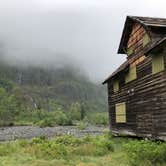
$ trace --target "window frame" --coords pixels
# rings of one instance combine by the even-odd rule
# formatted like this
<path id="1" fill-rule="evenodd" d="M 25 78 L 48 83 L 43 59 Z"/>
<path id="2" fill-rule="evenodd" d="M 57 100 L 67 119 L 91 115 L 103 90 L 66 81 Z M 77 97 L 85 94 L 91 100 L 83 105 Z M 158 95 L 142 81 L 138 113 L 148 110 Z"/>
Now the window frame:
<path id="1" fill-rule="evenodd" d="M 128 73 L 126 73 L 125 78 L 125 84 L 126 84 L 136 79 L 137 79 L 137 70 L 136 65 L 132 66 L 130 65 Z M 132 75 L 133 71 L 135 73 Z M 133 69 L 134 69 L 135 70 L 133 70 Z"/>
<path id="2" fill-rule="evenodd" d="M 142 41 L 143 47 L 144 47 L 149 44 L 151 40 L 149 35 L 146 33 L 143 35 Z"/>
<path id="3" fill-rule="evenodd" d="M 128 49 L 127 47 L 127 56 L 129 56 L 133 54 L 134 52 L 134 51 L 133 47 L 129 47 Z"/>
<path id="4" fill-rule="evenodd" d="M 163 54 L 159 54 L 157 55 L 152 55 L 152 74 L 156 74 L 164 70 L 165 68 L 164 59 L 164 55 Z"/>
<path id="5" fill-rule="evenodd" d="M 119 80 L 117 79 L 113 81 L 113 92 L 116 93 L 118 92 L 120 87 L 119 86 Z"/>
<path id="6" fill-rule="evenodd" d="M 124 102 L 119 103 L 115 104 L 115 121 L 117 124 L 122 123 L 127 123 L 126 108 L 126 103 Z"/>

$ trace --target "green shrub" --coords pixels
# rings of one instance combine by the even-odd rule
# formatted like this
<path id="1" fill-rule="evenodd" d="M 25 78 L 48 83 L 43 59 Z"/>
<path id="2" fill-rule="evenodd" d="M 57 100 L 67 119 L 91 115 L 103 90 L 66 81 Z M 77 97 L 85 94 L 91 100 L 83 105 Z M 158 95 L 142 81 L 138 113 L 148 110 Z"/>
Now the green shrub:
<path id="1" fill-rule="evenodd" d="M 66 146 L 62 144 L 58 144 L 57 142 L 53 141 L 51 141 L 45 138 L 45 137 L 43 137 L 38 138 L 33 138 L 31 143 L 31 147 L 28 149 L 27 147 L 27 151 L 30 153 L 31 153 L 38 158 L 61 158 L 65 157 L 68 153 L 67 147 Z"/>
<path id="2" fill-rule="evenodd" d="M 87 156 L 102 156 L 108 154 L 109 152 L 113 152 L 114 150 L 113 142 L 108 137 L 104 135 L 95 137 L 87 136 L 83 138 L 82 139 L 82 145 L 81 143 L 78 147 L 74 148 L 72 153 L 76 155 Z"/>
<path id="3" fill-rule="evenodd" d="M 72 154 L 82 156 L 100 156 L 105 154 L 105 153 L 104 149 L 100 148 L 99 148 L 93 144 L 91 143 L 86 143 L 88 144 L 83 144 L 77 147 L 72 150 Z"/>
<path id="4" fill-rule="evenodd" d="M 82 130 L 86 129 L 87 125 L 88 124 L 82 121 L 81 121 L 76 124 L 78 129 Z"/>
<path id="5" fill-rule="evenodd" d="M 66 117 L 68 116 L 64 113 L 60 111 L 58 111 L 57 113 L 56 111 L 55 121 L 57 125 L 72 125 L 72 121 L 70 117 Z"/>
<path id="6" fill-rule="evenodd" d="M 46 118 L 42 120 L 41 120 L 38 122 L 36 124 L 41 127 L 52 127 L 56 125 L 55 120 L 53 121 L 52 119 Z"/>
<path id="7" fill-rule="evenodd" d="M 93 142 L 94 138 L 92 136 L 88 135 L 87 135 L 82 138 L 85 143 L 92 142 Z"/>
<path id="8" fill-rule="evenodd" d="M 32 139 L 31 144 L 41 144 L 48 141 L 49 140 L 45 137 L 36 137 Z"/>
<path id="9" fill-rule="evenodd" d="M 11 154 L 15 152 L 17 152 L 18 148 L 17 144 L 6 143 L 4 144 L 0 144 L 0 156 L 6 156 Z"/>
<path id="10" fill-rule="evenodd" d="M 100 147 L 104 149 L 106 150 L 104 151 L 114 151 L 114 148 L 112 140 L 107 136 L 104 135 L 96 137 L 96 139 L 92 142 L 99 147 Z"/>
<path id="11" fill-rule="evenodd" d="M 77 146 L 78 146 L 83 143 L 85 142 L 82 140 L 82 139 L 74 137 L 74 136 L 69 135 L 65 135 L 63 136 L 57 137 L 54 141 L 59 144 L 62 144 L 68 146 L 74 146 L 72 147 Z"/>
<path id="12" fill-rule="evenodd" d="M 81 120 L 81 107 L 79 103 L 73 103 L 70 107 L 67 114 L 68 114 L 69 117 L 73 120 Z"/>
<path id="13" fill-rule="evenodd" d="M 5 126 L 10 125 L 10 126 L 14 124 L 14 118 L 18 113 L 18 111 L 20 108 L 15 96 L 11 94 L 8 93 L 4 88 L 0 88 L 0 124 L 1 126 Z"/>
<path id="14" fill-rule="evenodd" d="M 68 115 L 61 110 L 57 111 L 53 111 L 49 112 L 44 110 L 35 110 L 32 112 L 23 112 L 19 114 L 19 116 L 16 121 L 17 121 L 17 125 L 18 124 L 22 122 L 26 124 L 30 124 L 31 121 L 32 123 L 37 125 L 41 127 L 52 127 L 58 125 L 72 125 L 72 120 L 71 118 L 67 116 Z"/>
<path id="15" fill-rule="evenodd" d="M 106 112 L 102 112 L 104 113 L 93 113 L 89 114 L 87 118 L 89 123 L 93 124 L 94 125 L 107 125 L 108 123 L 108 116 Z"/>
<path id="16" fill-rule="evenodd" d="M 27 147 L 29 144 L 28 140 L 23 139 L 19 139 L 21 140 L 18 140 L 18 144 L 22 147 Z"/>
<path id="17" fill-rule="evenodd" d="M 99 142 L 97 143 L 98 142 L 93 143 L 95 142 L 86 143 L 82 144 L 75 148 L 73 148 L 72 153 L 73 154 L 83 156 L 102 156 L 108 154 L 111 150 L 112 152 L 113 146 L 112 148 L 112 143 L 111 143 L 107 141 L 108 142 L 102 143 L 104 142 L 100 143 Z"/>
<path id="18" fill-rule="evenodd" d="M 132 165 L 137 166 L 141 164 L 139 163 L 146 163 L 144 162 L 150 163 L 154 165 L 158 163 L 165 163 L 166 161 L 166 144 L 164 143 L 141 140 L 142 141 L 131 141 L 128 143 L 124 145 L 124 147 L 127 152 L 129 160 Z"/>

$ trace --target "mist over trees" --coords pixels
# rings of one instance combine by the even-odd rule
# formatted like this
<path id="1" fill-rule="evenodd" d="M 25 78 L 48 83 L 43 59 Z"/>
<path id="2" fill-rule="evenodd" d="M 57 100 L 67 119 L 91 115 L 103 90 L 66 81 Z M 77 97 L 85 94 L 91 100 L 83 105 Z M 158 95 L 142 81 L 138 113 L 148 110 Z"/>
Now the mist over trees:
<path id="1" fill-rule="evenodd" d="M 106 46 L 107 40 L 103 43 L 103 39 L 108 35 L 101 33 L 109 28 L 103 25 L 104 22 L 103 17 L 96 17 L 96 14 L 85 11 L 63 9 L 49 10 L 47 12 L 45 6 L 41 7 L 35 6 L 36 2 L 29 1 L 28 3 L 24 0 L 16 3 L 12 3 L 0 2 L 0 26 L 0 82 L 2 94 L 4 94 L 4 98 L 0 98 L 0 102 L 9 103 L 0 108 L 0 113 L 3 115 L 1 120 L 2 124 L 4 123 L 3 116 L 6 122 L 9 124 L 25 120 L 27 122 L 30 118 L 35 123 L 41 120 L 41 125 L 48 122 L 51 117 L 57 115 L 57 111 L 60 116 L 61 122 L 56 122 L 61 124 L 71 123 L 70 115 L 65 113 L 73 109 L 79 111 L 72 113 L 80 116 L 81 120 L 87 118 L 84 112 L 102 112 L 106 111 L 106 93 L 105 88 L 101 84 L 103 75 L 99 68 L 101 68 L 101 63 L 104 59 L 103 58 L 107 49 L 102 48 Z M 95 26 L 99 20 L 102 26 Z M 10 115 L 11 119 L 6 115 Z M 42 118 L 46 116 L 46 120 Z M 57 121 L 54 119 L 49 121 Z"/>
<path id="2" fill-rule="evenodd" d="M 102 85 L 98 85 L 92 82 L 78 69 L 70 65 L 66 65 L 58 67 L 47 66 L 45 67 L 41 65 L 21 65 L 8 63 L 5 58 L 0 59 L 0 89 L 2 97 L 0 97 L 0 102 L 2 105 L 0 108 L 0 112 L 1 116 L 0 121 L 1 125 L 7 125 L 33 123 L 42 126 L 65 125 L 69 125 L 73 124 L 73 120 L 83 120 L 85 117 L 87 120 L 87 113 L 89 114 L 88 117 L 94 118 L 88 113 L 105 112 L 106 110 L 106 91 Z M 104 114 L 104 121 L 98 121 L 101 123 L 107 123 L 106 117 Z M 97 116 L 101 119 L 101 115 Z M 93 123 L 96 121 L 94 119 Z"/>

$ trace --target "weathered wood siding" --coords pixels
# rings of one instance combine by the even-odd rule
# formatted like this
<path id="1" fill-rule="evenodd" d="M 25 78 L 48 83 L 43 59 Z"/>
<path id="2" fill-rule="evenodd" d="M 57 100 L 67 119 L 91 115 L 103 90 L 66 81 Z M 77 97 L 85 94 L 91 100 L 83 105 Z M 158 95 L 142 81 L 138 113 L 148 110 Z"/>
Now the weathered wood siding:
<path id="1" fill-rule="evenodd" d="M 120 133 L 124 131 L 130 132 L 131 134 L 143 137 L 151 137 L 166 140 L 166 50 L 164 53 L 163 51 L 165 70 L 163 71 L 152 75 L 152 56 L 145 57 L 142 51 L 143 47 L 143 37 L 146 33 L 145 29 L 140 25 L 136 23 L 133 27 L 128 43 L 128 48 L 131 47 L 134 49 L 134 53 L 135 57 L 133 56 L 128 56 L 128 60 L 131 66 L 136 66 L 137 78 L 129 83 L 125 83 L 125 75 L 126 75 L 125 71 L 121 72 L 117 77 L 119 84 L 119 92 L 113 92 L 113 83 L 114 79 L 110 79 L 108 82 L 108 95 L 109 109 L 110 123 L 110 127 L 112 131 Z M 116 123 L 115 104 L 119 103 L 124 102 L 126 103 L 126 117 L 127 123 Z"/>
<path id="2" fill-rule="evenodd" d="M 141 50 L 143 49 L 143 37 L 146 33 L 145 29 L 139 24 L 137 23 L 136 22 L 132 29 L 132 31 L 130 35 L 129 40 L 127 44 L 127 48 L 132 48 L 135 54 L 136 54 Z"/>
<path id="3" fill-rule="evenodd" d="M 132 29 L 127 45 L 127 50 L 133 49 L 133 53 L 127 57 L 128 60 L 130 64 L 134 64 L 136 62 L 137 64 L 139 60 L 144 60 L 145 55 L 144 57 L 143 51 L 142 51 L 145 46 L 144 47 L 144 39 L 145 35 L 150 41 L 150 37 L 146 30 L 145 31 L 144 27 L 137 23 L 135 23 Z M 148 42 L 147 44 L 146 46 L 148 46 Z"/>
<path id="4" fill-rule="evenodd" d="M 143 61 L 136 66 L 137 72 L 137 79 L 130 82 L 126 84 L 124 82 L 124 73 L 119 78 L 122 83 L 120 86 L 120 89 L 118 93 L 114 93 L 112 89 L 112 81 L 108 82 L 108 94 L 109 108 L 111 123 L 111 130 L 120 132 L 122 130 L 130 131 L 138 136 L 146 136 L 164 139 L 162 137 L 166 138 L 166 70 L 152 75 L 152 57 L 149 56 Z M 126 116 L 127 122 L 120 124 L 115 122 L 115 103 L 126 102 Z M 164 56 L 165 67 L 166 69 L 166 56 Z"/>

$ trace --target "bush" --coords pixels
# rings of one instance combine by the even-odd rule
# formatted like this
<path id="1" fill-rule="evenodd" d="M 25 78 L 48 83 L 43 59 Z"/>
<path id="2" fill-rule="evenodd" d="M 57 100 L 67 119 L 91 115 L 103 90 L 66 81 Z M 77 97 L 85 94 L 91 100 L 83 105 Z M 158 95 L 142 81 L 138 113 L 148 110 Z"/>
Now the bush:
<path id="1" fill-rule="evenodd" d="M 18 146 L 19 145 L 10 143 L 6 143 L 4 144 L 0 144 L 0 156 L 6 156 L 18 151 Z"/>
<path id="2" fill-rule="evenodd" d="M 30 145 L 29 144 L 28 140 L 23 139 L 19 139 L 21 140 L 18 140 L 18 144 L 22 147 L 26 147 Z"/>
<path id="3" fill-rule="evenodd" d="M 48 119 L 50 118 L 46 118 L 42 120 L 40 120 L 40 121 L 36 123 L 39 127 L 52 127 L 56 125 L 55 120 L 51 119 L 52 118 Z"/>
<path id="4" fill-rule="evenodd" d="M 74 120 L 81 120 L 81 107 L 79 103 L 73 103 L 70 107 L 68 111 L 68 117 L 69 115 L 71 119 Z"/>
<path id="5" fill-rule="evenodd" d="M 28 152 L 31 153 L 38 158 L 61 158 L 65 157 L 68 153 L 67 147 L 64 146 L 66 145 L 56 143 L 55 141 L 51 141 L 45 138 L 46 137 L 41 138 L 41 137 L 39 138 L 33 138 L 31 143 L 31 147 L 28 149 L 27 147 Z"/>
<path id="6" fill-rule="evenodd" d="M 88 144 L 83 144 L 78 147 L 77 147 L 72 150 L 72 154 L 82 156 L 101 156 L 105 154 L 105 153 L 104 149 L 100 148 L 99 148 L 93 144 L 91 143 L 86 143 Z"/>
<path id="7" fill-rule="evenodd" d="M 87 125 L 87 123 L 82 121 L 81 121 L 76 124 L 78 129 L 82 130 L 86 129 Z"/>
<path id="8" fill-rule="evenodd" d="M 93 140 L 93 142 L 85 143 L 73 149 L 72 154 L 83 156 L 102 156 L 107 154 L 112 151 L 113 151 L 113 146 L 112 142 L 108 141 L 105 141 L 105 140 L 101 142 L 99 141 L 101 140 L 96 141 L 98 140 Z"/>
<path id="9" fill-rule="evenodd" d="M 18 110 L 20 110 L 20 108 L 18 102 L 16 100 L 15 96 L 8 93 L 7 92 L 4 88 L 0 88 L 0 125 L 2 126 L 11 125 L 9 126 L 13 125 L 15 116 L 18 114 Z"/>
<path id="10" fill-rule="evenodd" d="M 72 125 L 72 121 L 70 117 L 66 117 L 68 116 L 64 113 L 60 111 L 58 111 L 57 113 L 56 111 L 55 121 L 57 125 Z"/>
<path id="11" fill-rule="evenodd" d="M 54 140 L 56 143 L 68 146 L 73 146 L 71 147 L 79 146 L 79 145 L 84 143 L 84 140 L 83 140 L 79 138 L 73 137 L 75 136 L 67 135 L 63 135 L 65 136 L 61 136 L 57 138 Z"/>
<path id="12" fill-rule="evenodd" d="M 102 112 L 104 113 L 93 113 L 89 114 L 87 118 L 89 123 L 93 124 L 94 125 L 107 125 L 108 123 L 108 116 L 106 112 Z"/>
<path id="13" fill-rule="evenodd" d="M 111 140 L 109 135 L 104 135 L 96 137 L 95 141 L 94 139 L 94 144 L 97 145 L 97 146 L 102 148 L 106 150 L 104 151 L 114 151 L 114 149 L 113 142 Z"/>
<path id="14" fill-rule="evenodd" d="M 39 122 L 35 123 L 41 127 L 52 127 L 56 125 L 72 125 L 72 121 L 69 116 L 68 118 L 67 115 L 61 111 L 54 111 L 52 112 L 46 112 L 44 117 L 42 117 L 42 120 L 38 121 Z"/>
<path id="15" fill-rule="evenodd" d="M 113 151 L 114 149 L 112 141 L 106 136 L 104 135 L 96 137 L 87 136 L 83 138 L 79 138 L 69 135 L 63 135 L 65 136 L 60 136 L 51 140 L 44 138 L 33 138 L 30 144 L 30 148 L 28 148 L 28 146 L 25 148 L 29 149 L 28 152 L 32 153 L 38 158 L 46 157 L 47 158 L 57 158 L 61 157 L 63 158 L 67 156 L 73 155 L 78 156 L 76 155 L 83 156 L 102 156 L 108 154 L 108 153 Z"/>
<path id="16" fill-rule="evenodd" d="M 166 162 L 166 144 L 164 143 L 141 140 L 142 141 L 131 141 L 128 143 L 124 145 L 124 147 L 127 152 L 129 160 L 132 165 L 137 166 L 141 164 L 139 163 L 150 163 L 154 165 L 159 163 L 161 164 Z"/>

